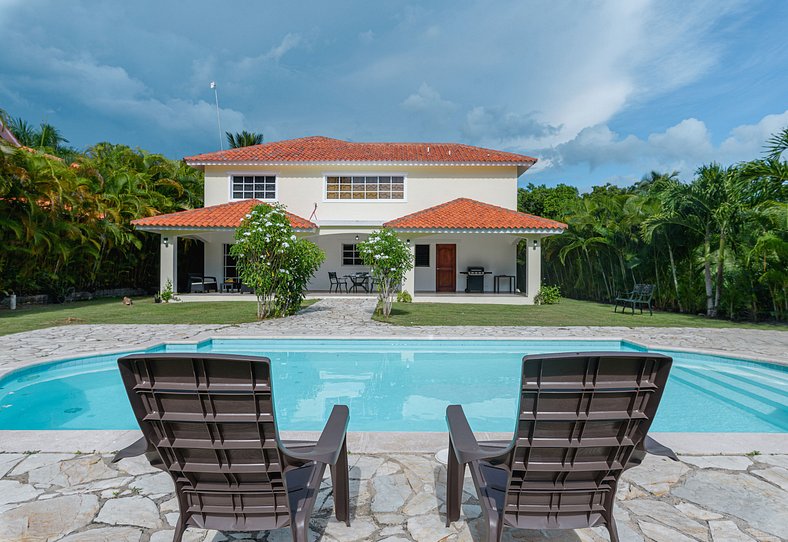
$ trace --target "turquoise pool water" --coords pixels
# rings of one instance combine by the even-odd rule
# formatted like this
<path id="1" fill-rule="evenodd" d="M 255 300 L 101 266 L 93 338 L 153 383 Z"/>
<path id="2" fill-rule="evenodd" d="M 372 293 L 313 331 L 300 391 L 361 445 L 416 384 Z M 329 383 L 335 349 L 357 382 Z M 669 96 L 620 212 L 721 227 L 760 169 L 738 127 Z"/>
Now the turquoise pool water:
<path id="1" fill-rule="evenodd" d="M 357 431 L 445 431 L 444 408 L 451 403 L 462 404 L 475 431 L 510 431 L 513 427 L 522 355 L 531 353 L 603 350 L 644 350 L 626 342 L 600 341 L 310 340 L 227 340 L 208 341 L 194 345 L 165 345 L 149 351 L 190 351 L 265 355 L 272 359 L 275 398 L 280 430 L 320 430 L 334 404 L 347 404 L 351 411 L 350 429 Z M 652 430 L 684 432 L 788 432 L 788 367 L 696 354 L 663 351 L 675 359 L 669 383 Z M 68 360 L 20 370 L 0 380 L 0 429 L 131 429 L 136 427 L 116 366 L 117 355 Z"/>

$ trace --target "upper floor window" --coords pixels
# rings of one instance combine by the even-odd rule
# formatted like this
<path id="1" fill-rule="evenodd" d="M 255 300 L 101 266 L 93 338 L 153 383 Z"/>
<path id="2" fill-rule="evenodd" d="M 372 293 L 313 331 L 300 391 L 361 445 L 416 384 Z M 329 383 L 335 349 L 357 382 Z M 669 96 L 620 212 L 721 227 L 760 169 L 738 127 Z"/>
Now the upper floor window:
<path id="1" fill-rule="evenodd" d="M 326 176 L 326 199 L 333 200 L 405 200 L 405 176 L 366 176 Z"/>
<path id="2" fill-rule="evenodd" d="M 232 175 L 231 191 L 232 199 L 257 199 L 272 200 L 276 199 L 276 176 L 272 175 Z"/>

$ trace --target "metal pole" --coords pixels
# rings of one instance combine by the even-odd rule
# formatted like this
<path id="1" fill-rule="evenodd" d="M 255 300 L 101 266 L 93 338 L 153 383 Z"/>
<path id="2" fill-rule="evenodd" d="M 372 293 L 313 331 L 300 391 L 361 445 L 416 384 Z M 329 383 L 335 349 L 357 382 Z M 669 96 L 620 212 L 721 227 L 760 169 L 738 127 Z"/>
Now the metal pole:
<path id="1" fill-rule="evenodd" d="M 211 89 L 214 89 L 217 118 L 218 130 L 218 134 L 220 146 L 220 150 L 223 150 L 223 141 L 221 124 L 220 115 L 219 103 L 218 98 L 218 90 L 216 82 L 212 81 L 210 84 Z"/>

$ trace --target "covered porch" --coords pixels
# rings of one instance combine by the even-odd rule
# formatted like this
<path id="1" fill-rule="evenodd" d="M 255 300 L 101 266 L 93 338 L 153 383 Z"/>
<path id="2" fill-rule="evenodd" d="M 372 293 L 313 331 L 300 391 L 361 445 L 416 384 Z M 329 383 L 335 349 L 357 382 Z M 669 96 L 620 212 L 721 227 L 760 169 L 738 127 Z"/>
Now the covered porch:
<path id="1" fill-rule="evenodd" d="M 564 224 L 471 200 L 459 199 L 384 223 L 355 221 L 314 223 L 293 214 L 289 217 L 296 234 L 315 242 L 327 256 L 308 286 L 308 297 L 345 296 L 374 296 L 374 285 L 363 275 L 371 270 L 361 261 L 357 246 L 374 231 L 383 227 L 394 229 L 411 250 L 414 266 L 406 275 L 401 286 L 417 302 L 517 304 L 531 304 L 541 285 L 542 266 L 541 245 L 546 236 L 562 233 Z M 143 219 L 135 223 L 136 228 L 160 234 L 160 277 L 161 289 L 169 280 L 184 301 L 230 300 L 243 299 L 234 259 L 230 254 L 235 229 L 252 207 L 261 203 L 255 199 Z M 186 241 L 201 246 L 200 258 L 189 258 L 187 270 L 179 266 L 179 244 Z"/>

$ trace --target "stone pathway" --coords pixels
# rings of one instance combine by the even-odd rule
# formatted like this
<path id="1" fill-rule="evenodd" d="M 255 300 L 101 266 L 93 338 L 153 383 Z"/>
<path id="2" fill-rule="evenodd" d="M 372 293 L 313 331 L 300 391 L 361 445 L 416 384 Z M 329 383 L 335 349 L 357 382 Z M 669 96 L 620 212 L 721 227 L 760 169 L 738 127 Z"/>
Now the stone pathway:
<path id="1" fill-rule="evenodd" d="M 38 541 L 83 542 L 170 542 L 178 513 L 170 476 L 150 467 L 143 458 L 126 459 L 116 465 L 110 464 L 108 455 L 36 453 L 30 454 L 0 454 L 0 542 Z M 627 472 L 619 491 L 616 516 L 622 541 L 688 542 L 780 541 L 788 530 L 788 455 L 684 457 L 680 463 L 649 456 L 644 464 Z M 444 522 L 445 468 L 429 454 L 392 454 L 360 455 L 351 453 L 351 528 L 334 520 L 329 480 L 325 480 L 311 525 L 311 540 L 333 541 L 443 542 L 484 540 L 480 510 L 470 478 L 466 479 L 462 519 L 446 528 Z M 608 540 L 604 527 L 571 531 L 529 531 L 505 529 L 504 540 L 533 541 L 542 540 L 596 542 Z M 289 529 L 255 533 L 226 533 L 189 529 L 184 540 L 191 542 L 215 542 L 229 540 L 290 541 Z"/>
<path id="2" fill-rule="evenodd" d="M 347 299 L 325 298 L 290 318 L 235 325 L 71 325 L 0 336 L 0 374 L 19 367 L 44 360 L 140 348 L 167 341 L 192 341 L 218 337 L 334 337 L 494 338 L 555 338 L 559 337 L 592 338 L 623 338 L 650 345 L 668 348 L 689 348 L 720 352 L 728 355 L 759 358 L 788 363 L 788 331 L 773 330 L 687 328 L 571 327 L 502 327 L 424 326 L 404 327 L 388 325 L 371 320 L 375 299 Z"/>

